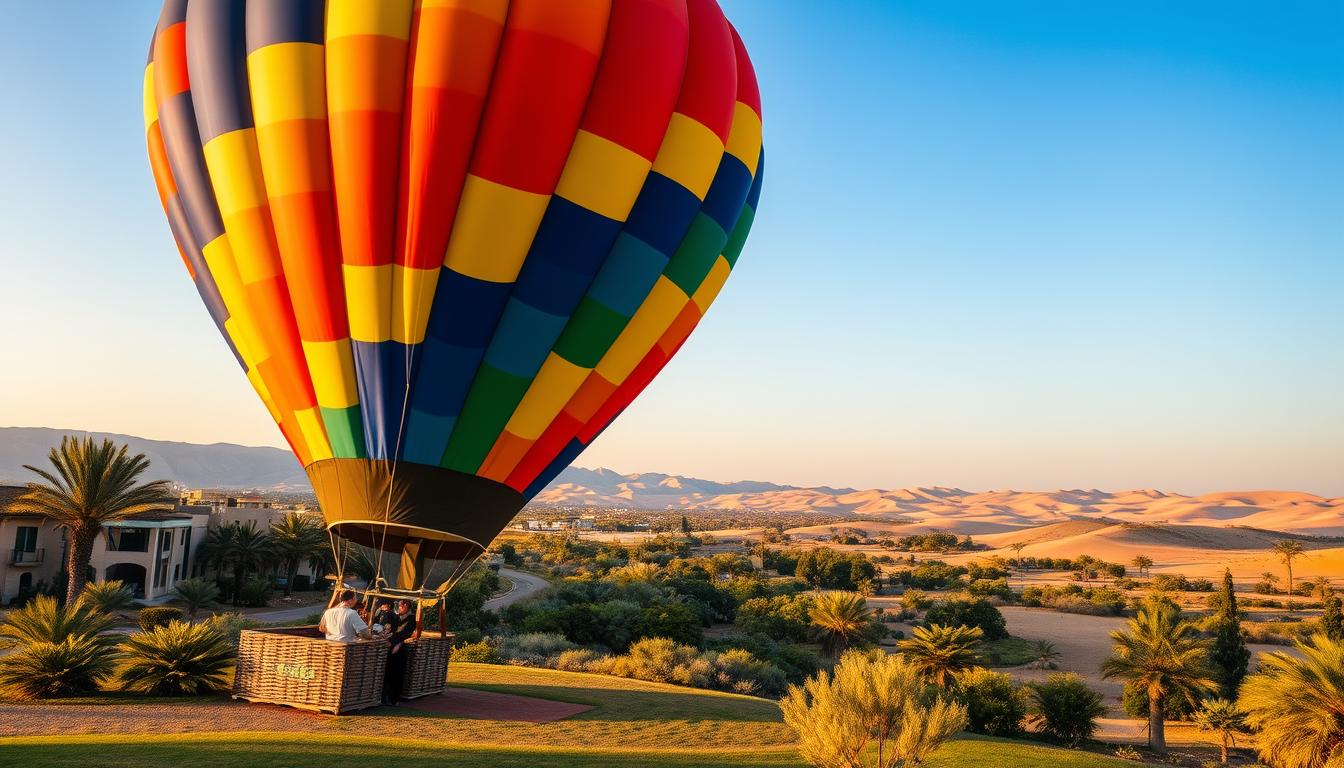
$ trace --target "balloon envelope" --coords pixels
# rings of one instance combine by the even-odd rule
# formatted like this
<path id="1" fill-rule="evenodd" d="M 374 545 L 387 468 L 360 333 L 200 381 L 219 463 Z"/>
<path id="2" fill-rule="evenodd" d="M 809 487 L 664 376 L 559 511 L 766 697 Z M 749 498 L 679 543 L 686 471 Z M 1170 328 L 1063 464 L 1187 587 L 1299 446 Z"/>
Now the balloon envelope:
<path id="1" fill-rule="evenodd" d="M 711 0 L 168 0 L 155 31 L 143 87 L 147 141 L 155 182 L 180 253 L 210 314 L 310 477 L 329 525 L 340 536 L 387 551 L 415 550 L 420 557 L 460 559 L 480 553 L 519 509 L 569 463 L 646 387 L 684 342 L 729 277 L 752 223 L 762 180 L 761 107 L 755 76 L 740 38 Z"/>

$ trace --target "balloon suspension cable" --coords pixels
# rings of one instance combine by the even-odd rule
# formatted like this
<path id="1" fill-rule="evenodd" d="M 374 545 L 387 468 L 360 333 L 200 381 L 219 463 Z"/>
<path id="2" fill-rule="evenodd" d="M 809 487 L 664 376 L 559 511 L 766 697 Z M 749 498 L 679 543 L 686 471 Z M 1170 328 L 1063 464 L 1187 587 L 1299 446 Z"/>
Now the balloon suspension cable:
<path id="1" fill-rule="evenodd" d="M 328 602 L 328 608 L 333 607 L 336 603 L 337 597 L 343 589 L 346 557 L 348 553 L 348 547 L 339 550 L 336 536 L 332 529 L 328 527 L 327 532 L 336 571 L 336 577 L 333 584 L 332 594 Z"/>
<path id="2" fill-rule="evenodd" d="M 381 577 L 382 563 L 390 520 L 390 510 L 392 499 L 392 490 L 395 486 L 395 480 L 407 417 L 415 356 L 419 345 L 409 343 L 406 350 L 405 360 L 403 400 L 400 412 L 396 441 L 393 447 L 391 466 L 388 485 L 389 489 L 383 517 L 381 536 L 378 550 L 379 554 L 375 576 L 375 585 Z M 415 281 L 415 301 L 409 306 L 420 307 L 425 281 Z M 393 283 L 390 290 L 396 292 L 396 287 Z M 395 297 L 389 296 L 390 301 Z"/>

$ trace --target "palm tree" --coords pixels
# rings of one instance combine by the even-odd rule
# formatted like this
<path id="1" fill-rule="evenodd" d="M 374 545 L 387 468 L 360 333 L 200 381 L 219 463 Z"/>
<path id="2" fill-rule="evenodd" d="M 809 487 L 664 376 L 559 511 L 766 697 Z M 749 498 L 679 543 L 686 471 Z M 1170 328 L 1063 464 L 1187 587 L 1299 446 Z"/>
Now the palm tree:
<path id="1" fill-rule="evenodd" d="M 1274 594 L 1274 587 L 1280 580 L 1278 576 L 1271 572 L 1267 571 L 1262 574 L 1262 582 L 1270 589 L 1264 594 Z"/>
<path id="2" fill-rule="evenodd" d="M 167 625 L 131 635 L 122 645 L 127 663 L 119 673 L 124 688 L 159 695 L 180 695 L 206 693 L 222 690 L 227 686 L 227 672 L 234 662 L 234 649 L 222 632 L 212 623 L 192 624 L 173 620 Z"/>
<path id="3" fill-rule="evenodd" d="M 1235 746 L 1235 737 L 1245 732 L 1245 719 L 1242 713 L 1233 702 L 1226 699 L 1218 698 L 1206 702 L 1203 707 L 1194 714 L 1193 721 L 1200 730 L 1213 732 L 1218 735 L 1221 752 L 1221 765 L 1228 765 L 1229 749 Z"/>
<path id="4" fill-rule="evenodd" d="M 1180 609 L 1168 599 L 1150 598 L 1134 618 L 1129 620 L 1127 632 L 1115 631 L 1110 634 L 1115 646 L 1112 655 L 1103 662 L 1101 669 L 1104 678 L 1119 678 L 1132 682 L 1146 690 L 1149 702 L 1149 748 L 1156 752 L 1165 752 L 1164 704 L 1168 697 L 1180 697 L 1195 705 L 1203 693 L 1218 690 L 1208 663 L 1207 642 L 1200 639 L 1195 625 L 1182 619 Z"/>
<path id="5" fill-rule="evenodd" d="M 1261 655 L 1259 672 L 1248 676 L 1242 687 L 1239 702 L 1249 725 L 1256 730 L 1259 755 L 1263 762 L 1282 768 L 1328 768 L 1344 764 L 1344 643 L 1318 634 L 1295 645 L 1301 659 L 1279 652 Z"/>
<path id="6" fill-rule="evenodd" d="M 916 627 L 913 631 L 913 637 L 898 642 L 899 650 L 921 673 L 928 682 L 940 688 L 946 688 L 951 685 L 957 674 L 974 666 L 979 659 L 977 650 L 984 633 L 979 627 L 957 626 L 952 627 L 934 624 L 927 627 Z"/>
<path id="7" fill-rule="evenodd" d="M 301 564 L 318 556 L 321 551 L 329 548 L 329 540 L 323 526 L 320 521 L 309 515 L 296 512 L 290 512 L 280 519 L 271 523 L 270 530 L 270 540 L 273 551 L 285 569 L 287 578 L 284 590 L 285 597 L 292 593 L 293 584 Z"/>
<path id="8" fill-rule="evenodd" d="M 100 583 L 87 584 L 79 600 L 88 605 L 100 613 L 107 614 L 132 607 L 135 603 L 134 593 L 132 589 L 119 580 L 113 580 Z"/>
<path id="9" fill-rule="evenodd" d="M 863 637 L 871 624 L 871 613 L 863 596 L 853 592 L 832 591 L 820 594 L 814 599 L 810 612 L 810 619 L 822 644 L 824 653 L 835 658 L 856 640 Z"/>
<path id="10" fill-rule="evenodd" d="M 1054 643 L 1046 640 L 1038 640 L 1033 643 L 1032 650 L 1032 659 L 1027 666 L 1034 669 L 1057 669 L 1058 665 L 1057 661 L 1061 656 Z"/>
<path id="11" fill-rule="evenodd" d="M 162 505 L 162 498 L 172 490 L 168 481 L 138 482 L 150 465 L 144 454 L 128 455 L 128 445 L 117 446 L 108 439 L 97 445 L 91 437 L 79 438 L 64 436 L 59 448 L 52 448 L 48 457 L 54 471 L 48 471 L 29 465 L 23 467 L 39 475 L 45 482 L 27 484 L 27 491 L 10 507 L 16 512 L 41 515 L 66 528 L 69 543 L 66 564 L 67 584 L 66 601 L 72 603 L 78 598 L 88 580 L 89 564 L 95 539 L 105 524 L 147 511 Z"/>
<path id="12" fill-rule="evenodd" d="M 1287 584 L 1287 593 L 1290 599 L 1286 603 L 1286 607 L 1291 611 L 1292 605 L 1291 597 L 1294 593 L 1293 584 L 1293 561 L 1306 553 L 1300 541 L 1286 540 L 1275 541 L 1271 549 L 1286 567 L 1288 579 Z"/>
<path id="13" fill-rule="evenodd" d="M 1138 555 L 1131 560 L 1131 563 L 1138 571 L 1139 576 L 1144 576 L 1149 570 L 1154 563 L 1152 559 L 1144 555 Z"/>
<path id="14" fill-rule="evenodd" d="M 194 620 L 197 614 L 202 607 L 218 599 L 220 595 L 220 590 L 216 584 L 204 578 L 193 578 L 181 581 L 173 588 L 172 595 L 183 603 L 189 618 Z"/>
<path id="15" fill-rule="evenodd" d="M 250 573 L 261 570 L 273 557 L 270 539 L 267 533 L 258 529 L 254 521 L 249 521 L 245 526 L 238 522 L 231 523 L 234 527 L 226 554 L 228 561 L 233 569 L 234 582 L 233 599 L 236 606 L 240 597 L 243 585 Z"/>

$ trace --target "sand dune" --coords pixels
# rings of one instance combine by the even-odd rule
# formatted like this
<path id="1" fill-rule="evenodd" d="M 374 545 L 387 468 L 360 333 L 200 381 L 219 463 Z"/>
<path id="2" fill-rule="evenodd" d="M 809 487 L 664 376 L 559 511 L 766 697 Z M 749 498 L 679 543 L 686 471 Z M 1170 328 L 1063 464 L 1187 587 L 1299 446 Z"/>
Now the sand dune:
<path id="1" fill-rule="evenodd" d="M 1166 523 L 1214 528 L 1232 526 L 1318 535 L 1344 535 L 1344 498 L 1326 498 L 1303 492 L 1270 490 L 1222 492 L 1190 497 L 1149 488 L 1111 492 L 1094 489 L 1063 489 L 1052 491 L 1007 490 L 978 492 L 942 487 L 893 489 L 805 488 L 758 482 L 724 483 L 658 474 L 621 475 L 609 470 L 568 470 L 556 484 L 542 492 L 533 503 L 555 506 L 601 506 L 647 508 L 715 509 L 792 512 L 820 511 L 851 515 L 869 525 L 874 521 L 905 522 L 908 532 L 942 530 L 958 534 L 985 535 L 1028 529 L 1085 518 L 1130 523 Z"/>

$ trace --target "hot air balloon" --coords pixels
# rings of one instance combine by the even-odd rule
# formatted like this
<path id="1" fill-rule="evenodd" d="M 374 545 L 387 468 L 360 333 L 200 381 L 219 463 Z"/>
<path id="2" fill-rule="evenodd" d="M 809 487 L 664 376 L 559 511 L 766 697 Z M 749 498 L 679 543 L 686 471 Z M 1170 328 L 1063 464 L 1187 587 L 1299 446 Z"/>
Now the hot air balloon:
<path id="1" fill-rule="evenodd" d="M 756 77 L 741 39 L 713 0 L 167 0 L 157 24 L 143 83 L 148 156 L 167 220 L 190 277 L 214 322 L 309 476 L 333 536 L 400 556 L 399 586 L 413 588 L 441 561 L 455 573 L 477 558 L 520 508 L 581 453 L 667 364 L 702 318 L 737 262 L 754 216 L 762 181 L 762 122 Z"/>

